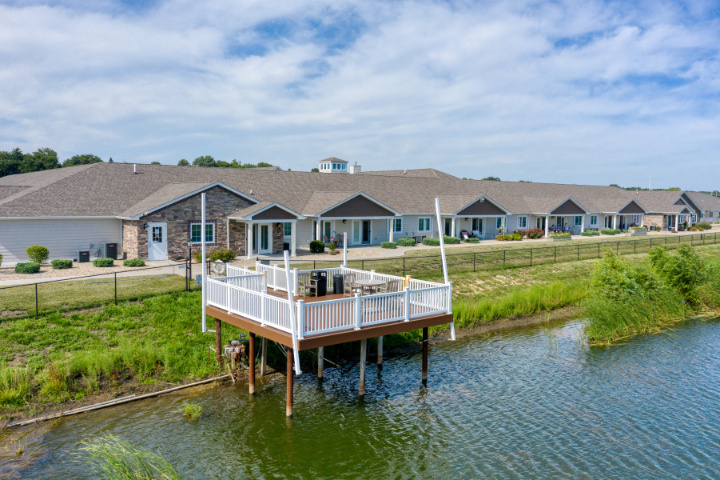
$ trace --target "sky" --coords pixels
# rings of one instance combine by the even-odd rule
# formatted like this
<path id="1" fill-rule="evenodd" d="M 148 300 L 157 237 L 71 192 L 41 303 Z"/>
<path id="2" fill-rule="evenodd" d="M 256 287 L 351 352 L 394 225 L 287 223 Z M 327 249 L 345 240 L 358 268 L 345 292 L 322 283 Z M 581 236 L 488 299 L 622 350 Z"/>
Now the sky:
<path id="1" fill-rule="evenodd" d="M 203 155 L 246 163 L 268 162 L 286 169 L 310 171 L 321 159 L 333 156 L 361 165 L 364 170 L 435 168 L 461 177 L 585 184 L 666 187 L 712 190 L 720 187 L 720 9 L 719 1 L 542 1 L 300 0 L 276 2 L 267 0 L 132 0 L 0 1 L 0 150 L 54 148 L 62 159 L 87 152 L 116 161 L 172 164 Z"/>

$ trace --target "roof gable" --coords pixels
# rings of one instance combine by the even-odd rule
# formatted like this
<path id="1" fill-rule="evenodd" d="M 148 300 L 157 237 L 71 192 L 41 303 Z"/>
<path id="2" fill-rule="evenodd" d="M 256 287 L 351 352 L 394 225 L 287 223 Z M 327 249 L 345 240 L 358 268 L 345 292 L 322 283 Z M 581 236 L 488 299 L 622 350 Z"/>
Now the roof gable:
<path id="1" fill-rule="evenodd" d="M 373 199 L 361 193 L 356 195 L 327 210 L 317 215 L 326 218 L 340 218 L 381 217 L 396 216 L 396 213 Z"/>
<path id="2" fill-rule="evenodd" d="M 483 197 L 468 205 L 455 214 L 459 216 L 504 216 L 507 212 L 498 207 L 496 204 L 485 197 Z"/>
<path id="3" fill-rule="evenodd" d="M 619 214 L 644 214 L 645 210 L 634 200 L 631 200 L 627 205 L 618 211 Z"/>
<path id="4" fill-rule="evenodd" d="M 579 215 L 587 213 L 581 206 L 571 198 L 569 198 L 563 203 L 554 209 L 550 213 L 553 215 Z"/>

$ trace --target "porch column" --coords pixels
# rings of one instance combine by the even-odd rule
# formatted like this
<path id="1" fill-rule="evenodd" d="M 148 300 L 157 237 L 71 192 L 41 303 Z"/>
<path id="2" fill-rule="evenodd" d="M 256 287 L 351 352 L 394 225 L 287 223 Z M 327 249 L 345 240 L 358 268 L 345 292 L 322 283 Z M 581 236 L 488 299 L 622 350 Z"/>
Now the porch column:
<path id="1" fill-rule="evenodd" d="M 580 231 L 581 233 L 585 231 L 585 216 L 584 213 L 581 217 L 581 229 Z"/>
<path id="2" fill-rule="evenodd" d="M 617 215 L 613 215 L 613 229 L 617 229 Z"/>
<path id="3" fill-rule="evenodd" d="M 502 221 L 503 232 L 506 234 L 507 234 L 507 215 L 503 216 L 501 221 Z"/>
<path id="4" fill-rule="evenodd" d="M 292 257 L 296 257 L 297 235 L 296 231 L 297 229 L 297 220 L 295 220 L 291 222 L 291 255 Z"/>
<path id="5" fill-rule="evenodd" d="M 545 218 L 545 236 L 548 237 L 549 233 L 549 220 L 550 216 L 548 214 Z"/>
<path id="6" fill-rule="evenodd" d="M 643 227 L 644 227 L 644 214 L 640 215 L 640 226 Z"/>
<path id="7" fill-rule="evenodd" d="M 324 240 L 321 235 L 322 230 L 321 227 L 321 221 L 318 217 L 318 219 L 316 223 L 316 240 L 324 241 Z"/>
<path id="8" fill-rule="evenodd" d="M 390 219 L 388 220 L 389 226 L 389 234 L 388 239 L 389 237 L 389 242 L 393 242 L 394 240 L 394 219 Z"/>
<path id="9" fill-rule="evenodd" d="M 246 251 L 248 260 L 253 258 L 253 226 L 252 222 L 246 222 L 246 232 L 247 246 Z"/>
<path id="10" fill-rule="evenodd" d="M 680 215 L 675 215 L 675 230 L 678 231 L 679 223 L 679 219 Z"/>
<path id="11" fill-rule="evenodd" d="M 457 237 L 456 230 L 456 219 L 454 215 L 451 219 L 451 236 L 453 237 Z"/>

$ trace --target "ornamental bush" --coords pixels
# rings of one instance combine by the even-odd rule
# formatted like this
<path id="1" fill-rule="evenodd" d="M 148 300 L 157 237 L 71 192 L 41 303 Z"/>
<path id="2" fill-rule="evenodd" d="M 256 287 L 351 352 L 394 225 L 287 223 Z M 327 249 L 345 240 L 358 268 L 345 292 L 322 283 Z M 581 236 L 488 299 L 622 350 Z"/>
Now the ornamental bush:
<path id="1" fill-rule="evenodd" d="M 331 252 L 333 251 L 337 248 L 337 244 L 335 242 L 331 242 L 328 246 L 328 248 Z"/>
<path id="2" fill-rule="evenodd" d="M 112 258 L 98 258 L 92 261 L 93 265 L 97 267 L 110 267 L 114 266 L 114 262 Z"/>
<path id="3" fill-rule="evenodd" d="M 465 243 L 479 243 L 480 241 L 480 239 L 479 238 L 475 238 L 471 237 L 464 240 Z"/>
<path id="4" fill-rule="evenodd" d="M 206 252 L 206 260 L 213 262 L 219 260 L 224 262 L 228 262 L 234 260 L 236 256 L 234 251 L 230 249 L 217 249 Z M 193 256 L 197 263 L 202 262 L 202 251 L 196 252 Z"/>
<path id="5" fill-rule="evenodd" d="M 535 228 L 533 229 L 527 230 L 525 234 L 529 239 L 538 239 L 544 237 L 545 234 L 543 229 L 539 228 Z"/>
<path id="6" fill-rule="evenodd" d="M 389 242 L 381 242 L 381 248 L 394 249 L 397 247 L 397 244 L 393 242 Z"/>
<path id="7" fill-rule="evenodd" d="M 696 224 L 695 225 L 696 228 L 701 231 L 711 229 L 712 227 L 709 222 L 705 221 L 701 221 Z"/>
<path id="8" fill-rule="evenodd" d="M 323 242 L 319 240 L 312 240 L 309 245 L 311 253 L 323 253 L 325 249 L 325 246 Z"/>
<path id="9" fill-rule="evenodd" d="M 72 260 L 66 259 L 55 259 L 50 262 L 53 269 L 68 269 L 72 268 L 73 263 Z"/>
<path id="10" fill-rule="evenodd" d="M 619 234 L 622 232 L 618 229 L 604 228 L 606 229 L 602 229 L 601 232 L 604 235 L 614 235 Z"/>
<path id="11" fill-rule="evenodd" d="M 40 264 L 35 262 L 26 262 L 24 263 L 20 263 L 16 264 L 15 269 L 15 273 L 27 274 L 31 274 L 36 273 L 40 270 Z"/>
<path id="12" fill-rule="evenodd" d="M 140 267 L 145 266 L 145 261 L 139 258 L 133 258 L 135 259 L 131 259 L 125 260 L 123 262 L 123 266 L 130 267 Z"/>
<path id="13" fill-rule="evenodd" d="M 461 239 L 456 237 L 444 236 L 444 243 L 447 244 L 459 244 L 461 243 Z"/>
<path id="14" fill-rule="evenodd" d="M 35 263 L 43 263 L 48 259 L 49 255 L 49 250 L 45 247 L 38 245 L 32 245 L 26 249 L 26 253 L 30 262 Z"/>
<path id="15" fill-rule="evenodd" d="M 440 244 L 440 240 L 436 238 L 424 238 L 422 242 L 423 245 L 430 246 L 439 246 Z"/>
<path id="16" fill-rule="evenodd" d="M 597 231 L 591 230 L 586 230 L 581 233 L 582 236 L 599 236 L 601 232 Z"/>
<path id="17" fill-rule="evenodd" d="M 414 238 L 407 237 L 409 238 L 402 238 L 398 239 L 397 244 L 400 246 L 408 247 L 412 247 L 416 245 L 416 242 Z"/>

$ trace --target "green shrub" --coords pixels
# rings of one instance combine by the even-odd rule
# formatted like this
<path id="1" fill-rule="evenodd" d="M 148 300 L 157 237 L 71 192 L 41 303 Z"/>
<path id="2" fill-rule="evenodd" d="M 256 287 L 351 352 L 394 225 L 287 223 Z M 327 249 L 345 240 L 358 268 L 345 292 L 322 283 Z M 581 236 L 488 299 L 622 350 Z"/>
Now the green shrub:
<path id="1" fill-rule="evenodd" d="M 407 247 L 412 247 L 416 245 L 416 242 L 414 238 L 401 238 L 397 240 L 397 244 L 400 246 Z"/>
<path id="2" fill-rule="evenodd" d="M 530 239 L 537 239 L 542 238 L 546 235 L 545 234 L 544 230 L 540 228 L 536 228 L 525 231 L 525 235 Z"/>
<path id="3" fill-rule="evenodd" d="M 440 240 L 436 238 L 424 238 L 422 242 L 423 245 L 430 246 L 439 246 L 440 244 Z"/>
<path id="4" fill-rule="evenodd" d="M 49 255 L 49 250 L 45 247 L 38 245 L 32 245 L 26 249 L 26 253 L 30 262 L 37 263 L 44 263 L 48 259 Z"/>
<path id="5" fill-rule="evenodd" d="M 582 236 L 599 236 L 601 232 L 597 231 L 587 230 L 581 233 Z"/>
<path id="6" fill-rule="evenodd" d="M 567 238 L 571 237 L 571 233 L 569 232 L 551 232 L 549 235 L 549 237 L 554 238 Z"/>
<path id="7" fill-rule="evenodd" d="M 334 242 L 331 242 L 328 246 L 328 248 L 331 252 L 336 250 L 337 246 L 338 245 Z"/>
<path id="8" fill-rule="evenodd" d="M 516 232 L 511 235 L 511 240 L 514 241 L 521 241 L 523 237 L 524 236 L 520 233 Z"/>
<path id="9" fill-rule="evenodd" d="M 15 273 L 28 274 L 37 273 L 40 269 L 40 264 L 33 262 L 27 262 L 23 263 L 19 263 L 15 265 Z"/>
<path id="10" fill-rule="evenodd" d="M 0 369 L 0 406 L 12 406 L 19 407 L 25 405 L 31 388 L 31 376 L 28 370 L 10 367 Z"/>
<path id="11" fill-rule="evenodd" d="M 186 418 L 190 420 L 197 420 L 200 416 L 203 410 L 202 406 L 196 403 L 190 402 L 184 402 L 181 406 L 181 411 Z"/>
<path id="12" fill-rule="evenodd" d="M 123 266 L 130 267 L 140 267 L 145 266 L 145 261 L 139 258 L 133 258 L 135 259 L 131 259 L 125 260 L 123 262 Z"/>
<path id="13" fill-rule="evenodd" d="M 602 229 L 601 232 L 604 235 L 615 235 L 620 233 L 622 232 L 618 229 L 604 228 L 606 229 Z"/>
<path id="14" fill-rule="evenodd" d="M 695 224 L 695 226 L 698 230 L 702 231 L 711 229 L 712 227 L 709 222 L 705 221 L 702 221 Z"/>
<path id="15" fill-rule="evenodd" d="M 389 241 L 387 242 L 381 242 L 381 248 L 391 249 L 395 249 L 397 246 L 397 244 L 393 242 L 389 242 Z"/>
<path id="16" fill-rule="evenodd" d="M 478 238 L 471 237 L 464 240 L 465 243 L 479 243 L 480 241 L 480 239 Z"/>
<path id="17" fill-rule="evenodd" d="M 216 250 L 206 251 L 206 260 L 213 262 L 219 260 L 224 262 L 228 262 L 234 260 L 236 256 L 234 251 L 230 249 L 214 249 Z M 198 262 L 202 262 L 202 251 L 194 253 L 194 259 Z"/>
<path id="18" fill-rule="evenodd" d="M 444 236 L 444 243 L 447 244 L 459 244 L 461 243 L 461 239 L 456 237 Z"/>
<path id="19" fill-rule="evenodd" d="M 72 260 L 66 259 L 55 259 L 50 262 L 53 269 L 68 269 L 72 268 L 73 263 Z"/>
<path id="20" fill-rule="evenodd" d="M 649 254 L 650 260 L 654 268 L 665 282 L 668 285 L 676 290 L 690 303 L 698 303 L 697 288 L 706 278 L 707 274 L 706 266 L 697 254 L 692 246 L 685 244 L 680 244 L 675 255 L 670 255 L 664 247 L 654 247 L 650 249 Z"/>
<path id="21" fill-rule="evenodd" d="M 323 242 L 319 240 L 314 240 L 310 242 L 310 249 L 311 253 L 317 253 L 315 254 L 323 253 L 325 249 L 325 246 Z"/>
<path id="22" fill-rule="evenodd" d="M 109 258 L 98 258 L 92 261 L 93 265 L 97 267 L 110 267 L 114 266 L 114 262 L 113 259 Z"/>

